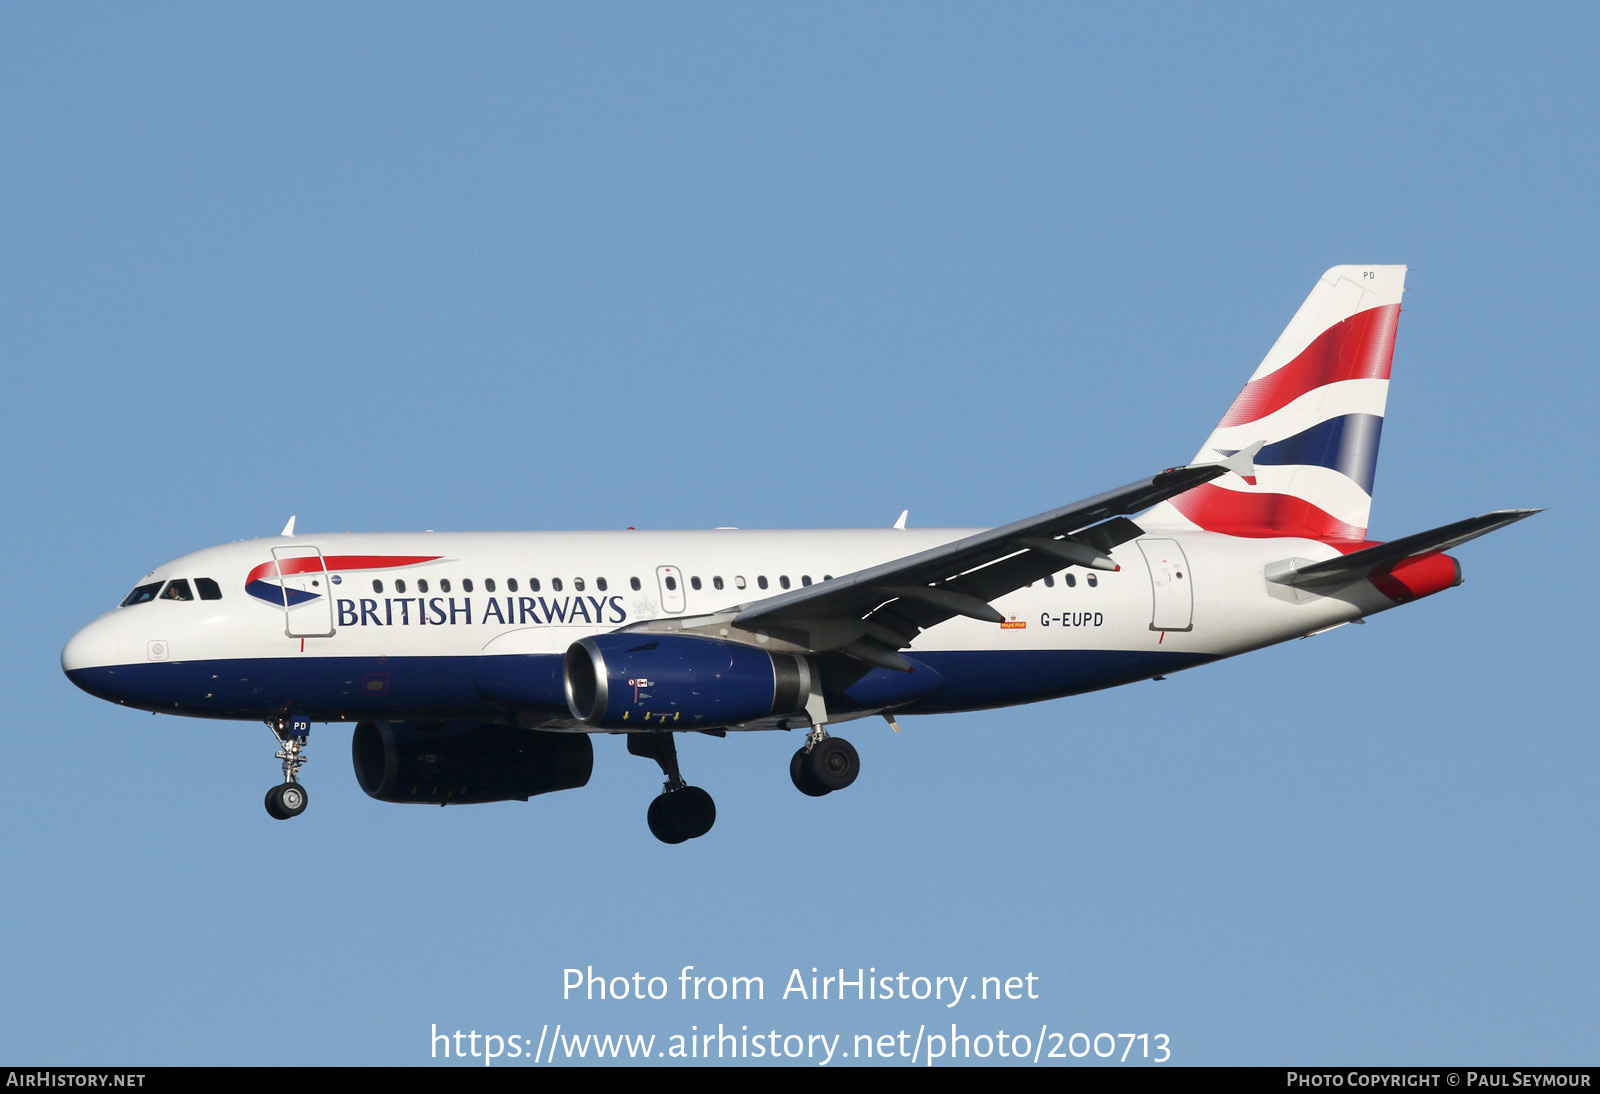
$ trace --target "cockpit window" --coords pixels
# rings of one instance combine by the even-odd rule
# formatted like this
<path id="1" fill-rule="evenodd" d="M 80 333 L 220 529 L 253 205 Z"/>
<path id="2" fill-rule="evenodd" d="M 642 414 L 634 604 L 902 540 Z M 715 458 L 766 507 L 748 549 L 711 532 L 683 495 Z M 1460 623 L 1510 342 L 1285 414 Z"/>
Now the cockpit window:
<path id="1" fill-rule="evenodd" d="M 215 580 L 207 578 L 197 578 L 195 584 L 201 600 L 218 600 L 222 599 L 220 588 Z"/>
<path id="2" fill-rule="evenodd" d="M 156 582 L 135 587 L 120 605 L 124 607 L 148 602 L 154 600 L 163 582 Z"/>
<path id="3" fill-rule="evenodd" d="M 192 601 L 194 596 L 189 583 L 186 579 L 175 579 L 168 582 L 161 595 L 161 599 L 175 601 Z"/>

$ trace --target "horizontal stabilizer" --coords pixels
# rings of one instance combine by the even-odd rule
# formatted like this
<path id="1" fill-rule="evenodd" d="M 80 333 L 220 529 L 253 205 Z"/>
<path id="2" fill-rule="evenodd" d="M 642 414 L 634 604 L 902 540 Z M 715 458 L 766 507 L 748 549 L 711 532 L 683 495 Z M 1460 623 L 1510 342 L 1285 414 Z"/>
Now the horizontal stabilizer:
<path id="1" fill-rule="evenodd" d="M 1516 509 L 1496 511 L 1411 535 L 1336 558 L 1297 567 L 1268 567 L 1267 579 L 1280 584 L 1296 586 L 1319 584 L 1331 584 L 1360 580 L 1378 570 L 1392 567 L 1409 559 L 1444 551 L 1542 511 L 1538 509 Z"/>

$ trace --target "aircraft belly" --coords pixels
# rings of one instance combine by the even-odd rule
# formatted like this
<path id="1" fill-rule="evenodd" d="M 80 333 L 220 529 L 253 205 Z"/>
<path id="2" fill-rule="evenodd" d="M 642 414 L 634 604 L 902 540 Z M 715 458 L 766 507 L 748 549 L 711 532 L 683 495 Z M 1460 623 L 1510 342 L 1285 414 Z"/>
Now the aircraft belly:
<path id="1" fill-rule="evenodd" d="M 916 655 L 945 678 L 945 686 L 927 699 L 903 708 L 905 713 L 945 713 L 1020 704 L 1087 692 L 1174 672 L 1216 659 L 1215 655 L 1197 652 L 1113 650 L 1035 650 L 1002 651 L 988 650 L 927 652 Z"/>
<path id="2" fill-rule="evenodd" d="M 183 661 L 96 667 L 74 670 L 67 675 L 83 690 L 129 706 L 157 712 L 228 719 L 264 718 L 287 710 L 320 721 L 415 718 L 479 717 L 499 713 L 486 705 L 477 688 L 476 657 L 344 657 L 322 656 Z"/>

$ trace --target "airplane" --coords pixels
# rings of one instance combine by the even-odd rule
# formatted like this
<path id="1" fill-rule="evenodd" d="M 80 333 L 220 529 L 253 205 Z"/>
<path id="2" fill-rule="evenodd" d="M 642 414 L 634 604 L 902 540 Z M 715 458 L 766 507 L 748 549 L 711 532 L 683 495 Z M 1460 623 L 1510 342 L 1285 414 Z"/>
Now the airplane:
<path id="1" fill-rule="evenodd" d="M 789 773 L 799 792 L 816 798 L 851 787 L 861 769 L 857 750 L 827 727 L 865 718 L 973 711 L 1052 699 L 1149 679 L 1355 622 L 1460 584 L 1460 564 L 1444 551 L 1541 510 L 1503 509 L 1381 543 L 1365 535 L 1406 266 L 1337 266 L 1325 272 L 1191 462 L 991 530 L 890 528 L 864 530 L 297 534 L 292 517 L 280 535 L 206 548 L 152 569 L 117 606 L 76 632 L 61 653 L 66 676 L 89 695 L 151 713 L 266 722 L 277 740 L 284 781 L 267 792 L 265 810 L 276 820 L 299 816 L 309 800 L 300 779 L 311 723 L 353 722 L 352 759 L 359 786 L 378 801 L 448 805 L 515 800 L 586 785 L 593 768 L 592 733 L 625 733 L 629 753 L 657 762 L 665 783 L 646 811 L 650 832 L 669 845 L 704 836 L 716 821 L 713 798 L 681 776 L 674 734 L 764 730 L 802 731 Z"/>

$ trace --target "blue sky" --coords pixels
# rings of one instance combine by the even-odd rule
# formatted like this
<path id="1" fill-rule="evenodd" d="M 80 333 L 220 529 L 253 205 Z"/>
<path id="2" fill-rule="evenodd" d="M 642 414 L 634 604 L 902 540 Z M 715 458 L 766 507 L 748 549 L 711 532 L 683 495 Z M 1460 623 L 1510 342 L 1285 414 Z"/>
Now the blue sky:
<path id="1" fill-rule="evenodd" d="M 1594 535 L 1592 330 L 1597 21 L 1591 8 L 1564 6 L 1149 7 L 1038 5 L 354 6 L 268 10 L 12 7 L 0 15 L 0 343 L 6 381 L 8 775 L 0 819 L 0 1061 L 19 1063 L 429 1063 L 430 1030 L 688 1033 L 691 1026 L 845 1035 L 939 1028 L 1165 1033 L 1180 1063 L 1594 1063 L 1597 1021 L 1595 740 L 1581 608 Z M 313 732 L 307 816 L 277 825 L 259 803 L 278 771 L 264 727 L 143 716 L 89 699 L 59 675 L 60 645 L 158 562 L 208 544 L 275 533 L 292 512 L 305 530 L 859 526 L 999 524 L 1189 459 L 1322 269 L 1347 261 L 1409 264 L 1372 531 L 1389 538 L 1497 507 L 1550 506 L 1549 513 L 1461 549 L 1465 586 L 1359 626 L 1152 683 L 1046 705 L 856 728 L 865 773 L 849 793 L 804 800 L 787 782 L 788 736 L 686 740 L 685 770 L 720 806 L 710 837 L 668 849 L 643 827 L 656 770 L 602 738 L 590 787 L 529 802 L 444 810 L 381 805 L 359 792 L 338 726 Z M 779 1000 L 791 969 L 1037 978 L 1039 999 L 967 1005 Z M 563 969 L 591 966 L 608 974 L 764 976 L 762 1003 L 563 1001 Z"/>

